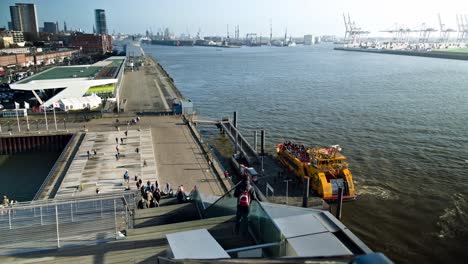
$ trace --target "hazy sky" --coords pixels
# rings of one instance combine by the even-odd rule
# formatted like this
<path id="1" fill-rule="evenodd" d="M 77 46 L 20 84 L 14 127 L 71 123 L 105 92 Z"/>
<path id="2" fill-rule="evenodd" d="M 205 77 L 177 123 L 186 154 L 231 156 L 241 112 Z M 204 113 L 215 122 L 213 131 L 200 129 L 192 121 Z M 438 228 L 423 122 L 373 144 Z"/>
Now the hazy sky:
<path id="1" fill-rule="evenodd" d="M 63 29 L 63 21 L 67 21 L 67 27 L 75 29 L 81 28 L 87 32 L 91 32 L 94 24 L 94 9 L 101 8 L 106 10 L 107 21 L 109 33 L 116 32 L 130 33 L 143 32 L 151 27 L 154 32 L 160 28 L 169 27 L 173 33 L 179 34 L 188 32 L 194 35 L 201 28 L 202 35 L 226 35 L 226 25 L 230 24 L 230 34 L 233 35 L 235 25 L 239 25 L 241 37 L 250 32 L 269 36 L 269 24 L 271 18 L 273 25 L 273 36 L 279 36 L 284 35 L 285 28 L 288 27 L 288 34 L 295 36 L 301 36 L 305 34 L 334 34 L 342 37 L 344 30 L 342 12 L 350 13 L 352 19 L 363 29 L 371 31 L 371 35 L 383 35 L 377 31 L 393 28 L 395 24 L 401 24 L 418 29 L 423 22 L 432 27 L 439 28 L 437 13 L 441 14 L 444 24 L 452 28 L 457 29 L 455 14 L 459 13 L 468 14 L 468 0 L 446 0 L 442 1 L 426 0 L 393 0 L 389 1 L 361 0 L 224 0 L 97 0 L 26 0 L 19 1 L 0 0 L 0 26 L 6 26 L 10 18 L 9 7 L 17 2 L 24 3 L 36 3 L 39 23 L 42 27 L 44 21 L 59 21 L 60 28 Z"/>

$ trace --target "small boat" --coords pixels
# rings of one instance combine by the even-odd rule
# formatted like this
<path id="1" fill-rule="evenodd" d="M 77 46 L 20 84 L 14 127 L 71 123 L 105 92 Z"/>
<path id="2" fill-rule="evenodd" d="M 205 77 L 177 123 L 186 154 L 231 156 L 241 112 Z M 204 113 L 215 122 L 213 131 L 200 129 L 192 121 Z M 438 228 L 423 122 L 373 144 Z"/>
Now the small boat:
<path id="1" fill-rule="evenodd" d="M 280 163 L 302 181 L 306 177 L 310 177 L 310 187 L 317 195 L 328 201 L 337 200 L 339 188 L 343 188 L 343 200 L 353 200 L 357 197 L 355 191 L 352 175 L 348 167 L 345 156 L 341 154 L 341 149 L 338 145 L 334 145 L 327 148 L 326 147 L 308 149 L 303 145 L 287 142 L 279 144 L 277 148 L 277 155 Z"/>

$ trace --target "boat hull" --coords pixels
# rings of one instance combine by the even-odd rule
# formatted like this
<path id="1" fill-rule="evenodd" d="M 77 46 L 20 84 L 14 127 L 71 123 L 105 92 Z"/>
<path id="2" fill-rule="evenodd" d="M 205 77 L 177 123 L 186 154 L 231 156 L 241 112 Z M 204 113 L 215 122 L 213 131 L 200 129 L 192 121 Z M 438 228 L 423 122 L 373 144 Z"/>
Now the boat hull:
<path id="1" fill-rule="evenodd" d="M 329 172 L 317 170 L 313 165 L 307 162 L 303 162 L 296 157 L 294 155 L 283 149 L 283 144 L 279 144 L 277 148 L 277 157 L 280 164 L 288 170 L 303 183 L 305 177 L 310 177 L 310 182 L 309 180 L 310 187 L 317 195 L 327 201 L 333 201 L 338 200 L 338 193 L 339 187 L 343 188 L 343 200 L 354 200 L 357 198 L 355 194 L 354 185 L 351 172 L 346 168 L 344 168 L 338 172 L 334 172 L 337 174 L 333 177 L 331 177 Z"/>

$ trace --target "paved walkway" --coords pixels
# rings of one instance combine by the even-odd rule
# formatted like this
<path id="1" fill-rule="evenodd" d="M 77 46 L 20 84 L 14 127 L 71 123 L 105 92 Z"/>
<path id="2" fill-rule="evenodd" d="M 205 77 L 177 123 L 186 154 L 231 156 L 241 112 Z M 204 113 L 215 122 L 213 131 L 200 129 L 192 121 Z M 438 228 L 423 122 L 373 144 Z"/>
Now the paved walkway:
<path id="1" fill-rule="evenodd" d="M 153 183 L 157 178 L 153 147 L 151 143 L 151 129 L 142 129 L 141 131 L 133 130 L 128 130 L 128 136 L 125 136 L 124 131 L 90 132 L 87 133 L 57 193 L 56 197 L 84 195 L 95 194 L 98 187 L 101 193 L 110 193 L 116 191 L 122 191 L 128 186 L 132 189 L 136 189 L 134 178 L 135 174 L 142 178 L 145 183 L 148 179 Z M 123 174 L 127 169 L 131 179 L 129 184 L 124 181 Z M 115 156 L 117 153 L 116 147 L 119 148 L 120 157 L 118 160 Z M 89 160 L 87 151 L 91 152 Z M 97 155 L 93 154 L 96 149 Z M 135 151 L 138 147 L 138 153 Z M 146 160 L 146 166 L 143 165 Z"/>
<path id="2" fill-rule="evenodd" d="M 190 191 L 196 184 L 204 194 L 220 195 L 225 194 L 218 180 L 209 167 L 207 162 L 199 146 L 195 141 L 187 126 L 177 117 L 159 117 L 152 126 L 152 139 L 156 153 L 157 170 L 161 184 L 165 184 L 169 182 L 175 190 L 180 184 L 184 185 L 186 191 Z"/>

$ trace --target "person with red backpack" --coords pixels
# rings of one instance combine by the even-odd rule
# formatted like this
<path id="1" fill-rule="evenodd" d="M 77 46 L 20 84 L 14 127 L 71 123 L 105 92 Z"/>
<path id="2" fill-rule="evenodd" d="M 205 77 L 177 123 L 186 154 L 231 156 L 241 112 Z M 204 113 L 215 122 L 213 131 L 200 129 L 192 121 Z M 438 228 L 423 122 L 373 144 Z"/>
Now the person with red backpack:
<path id="1" fill-rule="evenodd" d="M 248 224 L 248 216 L 250 212 L 250 206 L 253 200 L 258 200 L 254 189 L 250 183 L 247 175 L 243 175 L 242 181 L 237 186 L 235 190 L 234 195 L 237 199 L 237 207 L 236 220 L 235 231 L 238 235 L 240 227 L 242 221 Z"/>

